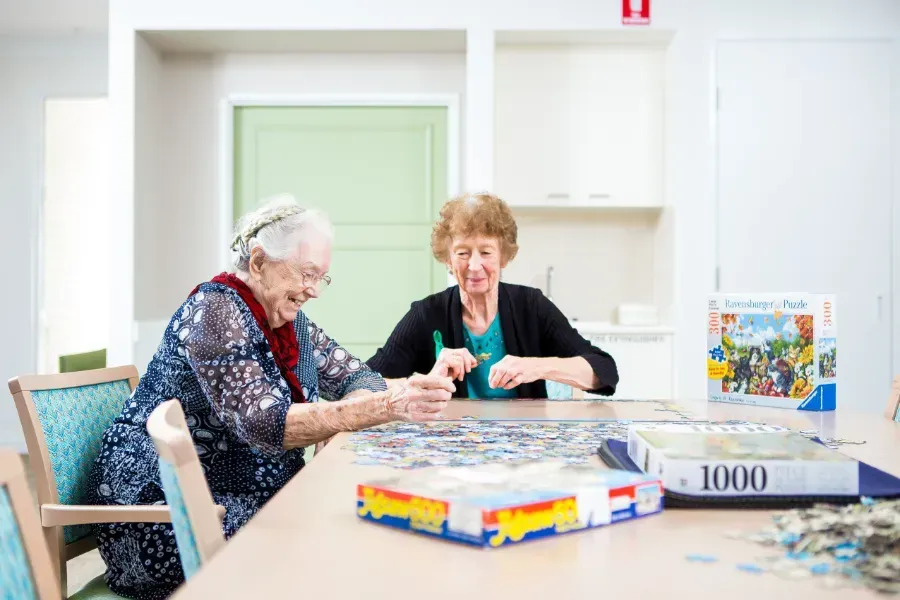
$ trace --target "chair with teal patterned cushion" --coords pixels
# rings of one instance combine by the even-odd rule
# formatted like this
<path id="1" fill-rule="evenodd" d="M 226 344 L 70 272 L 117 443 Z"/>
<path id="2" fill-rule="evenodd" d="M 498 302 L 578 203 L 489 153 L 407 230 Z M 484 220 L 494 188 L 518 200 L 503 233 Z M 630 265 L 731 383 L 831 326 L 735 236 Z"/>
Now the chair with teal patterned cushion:
<path id="1" fill-rule="evenodd" d="M 179 554 L 186 581 L 190 578 L 224 546 L 225 542 L 221 519 L 224 515 L 214 502 L 184 417 L 180 401 L 176 399 L 171 399 L 157 406 L 148 418 L 147 429 L 157 450 L 161 482 L 166 500 L 171 510 L 172 522 Z"/>
<path id="2" fill-rule="evenodd" d="M 41 528 L 35 509 L 33 498 L 29 489 L 23 462 L 19 455 L 11 449 L 1 449 L 0 454 L 0 597 L 21 600 L 59 600 L 60 590 L 49 552 L 42 536 Z"/>
<path id="3" fill-rule="evenodd" d="M 89 524 L 117 522 L 170 522 L 169 509 L 165 506 L 97 506 L 84 504 L 89 474 L 100 447 L 102 435 L 118 415 L 138 382 L 138 373 L 134 365 L 61 374 L 25 375 L 10 379 L 9 384 L 23 429 L 35 482 L 44 536 L 58 575 L 60 588 L 67 590 L 66 561 L 97 547 Z M 108 590 L 101 576 L 88 584 L 85 590 Z"/>
<path id="4" fill-rule="evenodd" d="M 893 381 L 892 388 L 888 400 L 884 415 L 889 420 L 900 422 L 900 376 L 896 376 Z"/>
<path id="5" fill-rule="evenodd" d="M 545 381 L 548 396 L 548 400 L 579 400 L 584 399 L 584 391 L 566 384 L 549 380 Z"/>

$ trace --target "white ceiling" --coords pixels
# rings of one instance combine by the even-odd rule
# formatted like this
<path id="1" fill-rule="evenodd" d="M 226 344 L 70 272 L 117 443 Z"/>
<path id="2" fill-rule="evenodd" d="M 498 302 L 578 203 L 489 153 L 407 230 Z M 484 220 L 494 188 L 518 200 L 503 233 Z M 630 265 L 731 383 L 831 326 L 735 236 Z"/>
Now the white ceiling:
<path id="1" fill-rule="evenodd" d="M 9 34 L 48 33 L 58 33 L 78 31 L 100 32 L 108 30 L 108 0 L 0 0 L 0 33 Z"/>

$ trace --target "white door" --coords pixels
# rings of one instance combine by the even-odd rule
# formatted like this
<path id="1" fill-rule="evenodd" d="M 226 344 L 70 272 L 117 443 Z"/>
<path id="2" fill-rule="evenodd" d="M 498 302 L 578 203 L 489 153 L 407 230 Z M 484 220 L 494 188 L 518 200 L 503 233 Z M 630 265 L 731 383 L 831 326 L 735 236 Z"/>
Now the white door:
<path id="1" fill-rule="evenodd" d="M 737 41 L 718 43 L 717 69 L 718 93 L 718 243 L 719 291 L 727 292 L 828 292 L 837 294 L 838 342 L 837 407 L 849 405 L 870 411 L 882 411 L 891 386 L 892 355 L 891 274 L 892 241 L 891 152 L 891 47 L 889 43 L 850 41 Z"/>

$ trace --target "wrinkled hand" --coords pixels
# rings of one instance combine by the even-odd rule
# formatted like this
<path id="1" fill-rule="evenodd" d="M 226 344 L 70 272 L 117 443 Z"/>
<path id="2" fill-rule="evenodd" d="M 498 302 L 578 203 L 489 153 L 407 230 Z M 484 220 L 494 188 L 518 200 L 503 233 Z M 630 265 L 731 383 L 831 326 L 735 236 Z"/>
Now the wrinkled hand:
<path id="1" fill-rule="evenodd" d="M 491 367 L 488 380 L 489 386 L 493 388 L 511 389 L 523 383 L 529 383 L 541 378 L 539 368 L 538 359 L 507 355 Z"/>
<path id="2" fill-rule="evenodd" d="M 434 420 L 446 406 L 455 387 L 451 379 L 445 376 L 415 374 L 404 382 L 390 389 L 390 395 L 387 401 L 390 414 L 395 420 L 420 422 Z"/>
<path id="3" fill-rule="evenodd" d="M 477 366 L 478 362 L 468 349 L 464 348 L 443 348 L 438 356 L 437 360 L 430 374 L 444 377 L 448 377 L 453 380 L 462 381 L 465 375 Z"/>

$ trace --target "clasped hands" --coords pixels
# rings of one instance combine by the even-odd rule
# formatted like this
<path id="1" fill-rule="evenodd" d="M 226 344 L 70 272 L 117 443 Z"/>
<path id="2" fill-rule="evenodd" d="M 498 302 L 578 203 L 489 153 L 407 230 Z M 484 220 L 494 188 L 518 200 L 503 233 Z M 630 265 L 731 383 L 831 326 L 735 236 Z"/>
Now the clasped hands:
<path id="1" fill-rule="evenodd" d="M 491 367 L 488 382 L 491 388 L 511 389 L 525 383 L 529 383 L 542 378 L 540 359 L 507 355 Z M 477 359 L 465 348 L 443 348 L 440 353 L 430 374 L 443 377 L 448 377 L 452 380 L 462 381 L 464 376 L 478 365 Z"/>

